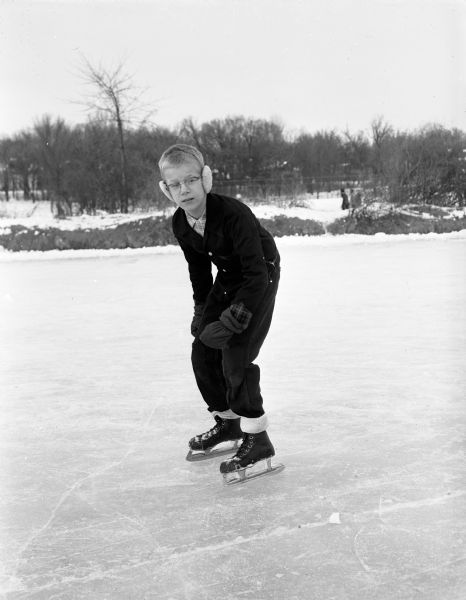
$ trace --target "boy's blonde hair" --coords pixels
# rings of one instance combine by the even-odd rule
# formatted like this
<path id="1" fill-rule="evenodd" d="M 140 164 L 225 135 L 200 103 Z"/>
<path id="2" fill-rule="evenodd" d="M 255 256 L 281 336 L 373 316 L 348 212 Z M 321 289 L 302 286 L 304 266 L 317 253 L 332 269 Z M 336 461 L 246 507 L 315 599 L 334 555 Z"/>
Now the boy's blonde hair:
<path id="1" fill-rule="evenodd" d="M 193 146 L 185 144 L 174 144 L 164 151 L 158 163 L 159 168 L 161 175 L 165 165 L 168 164 L 175 166 L 185 163 L 188 158 L 193 158 L 199 162 L 201 169 L 205 166 L 203 155 L 198 149 Z"/>

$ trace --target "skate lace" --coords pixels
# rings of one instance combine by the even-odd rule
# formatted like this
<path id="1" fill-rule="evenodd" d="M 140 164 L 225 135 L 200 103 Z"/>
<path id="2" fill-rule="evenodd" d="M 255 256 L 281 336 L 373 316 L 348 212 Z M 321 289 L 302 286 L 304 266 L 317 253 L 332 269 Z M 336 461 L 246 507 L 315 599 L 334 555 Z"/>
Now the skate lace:
<path id="1" fill-rule="evenodd" d="M 240 447 L 237 452 L 235 456 L 240 459 L 242 458 L 249 452 L 253 445 L 254 440 L 254 436 L 252 435 L 246 434 Z"/>
<path id="2" fill-rule="evenodd" d="M 201 435 L 201 440 L 205 441 L 216 435 L 220 432 L 221 428 L 221 424 L 217 424 L 213 426 L 210 430 Z"/>

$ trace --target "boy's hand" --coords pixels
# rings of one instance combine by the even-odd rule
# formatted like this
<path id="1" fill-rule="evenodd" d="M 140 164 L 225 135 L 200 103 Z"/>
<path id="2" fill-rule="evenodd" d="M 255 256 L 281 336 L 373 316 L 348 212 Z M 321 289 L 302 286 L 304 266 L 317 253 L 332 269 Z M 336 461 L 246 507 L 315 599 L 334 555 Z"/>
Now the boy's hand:
<path id="1" fill-rule="evenodd" d="M 247 328 L 252 317 L 252 313 L 245 307 L 243 303 L 239 304 L 234 304 L 222 312 L 218 320 L 207 325 L 199 336 L 200 340 L 206 345 L 212 348 L 219 349 L 227 348 L 232 335 L 241 333 Z"/>
<path id="2" fill-rule="evenodd" d="M 194 308 L 194 313 L 193 318 L 191 324 L 191 333 L 195 338 L 199 331 L 199 325 L 200 325 L 204 309 L 204 303 L 195 303 Z"/>
<path id="3" fill-rule="evenodd" d="M 232 304 L 230 307 L 223 311 L 219 318 L 222 324 L 236 334 L 242 333 L 248 326 L 252 317 L 252 314 L 245 306 L 242 302 L 238 304 Z"/>
<path id="4" fill-rule="evenodd" d="M 220 321 L 215 321 L 210 323 L 204 328 L 199 337 L 202 343 L 211 348 L 218 349 L 224 349 L 228 347 L 228 343 L 233 335 L 233 331 L 224 326 Z"/>

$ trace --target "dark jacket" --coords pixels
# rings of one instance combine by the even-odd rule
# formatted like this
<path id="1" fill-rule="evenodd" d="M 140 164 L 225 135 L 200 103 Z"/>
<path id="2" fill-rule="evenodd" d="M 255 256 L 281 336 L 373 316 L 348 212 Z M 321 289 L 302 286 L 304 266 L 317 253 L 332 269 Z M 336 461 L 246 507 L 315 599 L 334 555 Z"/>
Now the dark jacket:
<path id="1" fill-rule="evenodd" d="M 216 286 L 220 286 L 226 299 L 231 305 L 243 302 L 246 308 L 253 313 L 259 304 L 269 283 L 268 262 L 278 262 L 279 258 L 273 236 L 261 226 L 258 220 L 249 208 L 238 200 L 226 196 L 210 193 L 207 196 L 205 232 L 203 238 L 188 225 L 184 211 L 180 207 L 175 211 L 172 221 L 173 231 L 182 249 L 188 264 L 195 302 L 204 302 L 213 286 L 212 263 L 217 267 Z"/>

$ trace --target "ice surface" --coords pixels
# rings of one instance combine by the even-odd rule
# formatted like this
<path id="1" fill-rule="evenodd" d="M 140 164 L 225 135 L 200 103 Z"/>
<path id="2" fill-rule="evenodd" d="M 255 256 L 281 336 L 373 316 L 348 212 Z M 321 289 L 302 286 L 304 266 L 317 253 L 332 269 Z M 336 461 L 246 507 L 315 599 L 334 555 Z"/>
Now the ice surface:
<path id="1" fill-rule="evenodd" d="M 102 254 L 76 260 L 4 260 L 0 263 L 1 413 L 0 535 L 3 597 L 7 600 L 185 600 L 303 600 L 462 599 L 466 597 L 466 479 L 464 463 L 466 376 L 466 238 L 459 236 L 375 239 L 363 243 L 279 240 L 283 270 L 274 324 L 258 361 L 262 371 L 262 387 L 278 461 L 287 464 L 284 472 L 239 486 L 224 487 L 218 468 L 221 458 L 194 464 L 186 462 L 187 439 L 211 426 L 197 391 L 189 364 L 191 299 L 185 264 L 179 252 Z"/>

